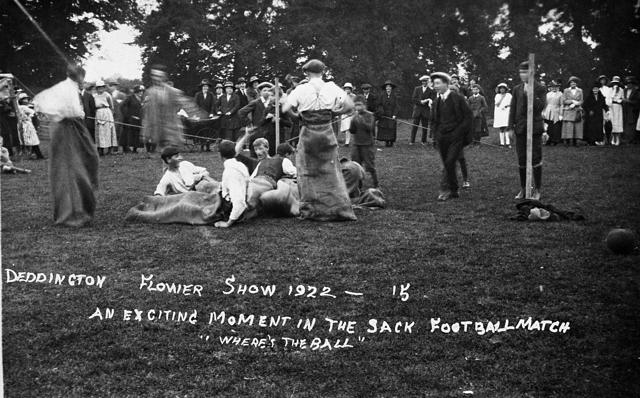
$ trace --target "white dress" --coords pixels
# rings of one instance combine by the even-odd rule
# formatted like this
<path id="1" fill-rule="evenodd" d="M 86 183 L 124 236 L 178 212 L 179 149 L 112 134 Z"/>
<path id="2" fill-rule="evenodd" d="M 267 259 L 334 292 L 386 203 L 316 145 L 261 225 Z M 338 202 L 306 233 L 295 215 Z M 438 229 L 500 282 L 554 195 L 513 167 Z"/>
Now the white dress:
<path id="1" fill-rule="evenodd" d="M 495 105 L 494 110 L 494 120 L 493 127 L 495 128 L 508 127 L 509 120 L 510 106 L 512 98 L 510 93 L 501 94 L 497 93 L 494 100 Z"/>
<path id="2" fill-rule="evenodd" d="M 613 89 L 612 98 L 612 104 L 610 108 L 611 121 L 612 125 L 612 133 L 623 133 L 624 129 L 623 120 L 623 107 L 621 103 L 620 103 L 624 97 L 624 90 L 617 86 Z"/>
<path id="3" fill-rule="evenodd" d="M 25 105 L 19 105 L 20 111 L 20 123 L 21 131 L 22 135 L 23 145 L 28 146 L 38 146 L 40 143 L 37 133 L 32 121 L 32 118 L 35 113 L 34 110 Z"/>
<path id="4" fill-rule="evenodd" d="M 114 121 L 114 116 L 112 111 L 113 105 L 113 101 L 110 95 L 105 92 L 101 94 L 97 94 L 94 96 L 97 110 L 96 113 L 96 120 L 95 129 L 96 143 L 98 148 L 105 148 L 116 147 L 118 146 L 115 126 Z"/>

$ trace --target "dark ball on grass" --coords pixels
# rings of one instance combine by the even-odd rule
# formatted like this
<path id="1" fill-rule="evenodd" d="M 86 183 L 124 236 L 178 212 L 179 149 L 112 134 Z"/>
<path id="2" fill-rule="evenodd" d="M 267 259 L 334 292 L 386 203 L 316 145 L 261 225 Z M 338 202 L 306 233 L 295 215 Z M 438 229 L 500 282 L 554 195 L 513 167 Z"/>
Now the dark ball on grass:
<path id="1" fill-rule="evenodd" d="M 627 254 L 631 253 L 634 249 L 636 245 L 637 239 L 636 234 L 632 231 L 628 229 L 622 229 L 618 228 L 612 230 L 607 234 L 606 241 L 607 248 L 612 252 L 616 254 Z"/>

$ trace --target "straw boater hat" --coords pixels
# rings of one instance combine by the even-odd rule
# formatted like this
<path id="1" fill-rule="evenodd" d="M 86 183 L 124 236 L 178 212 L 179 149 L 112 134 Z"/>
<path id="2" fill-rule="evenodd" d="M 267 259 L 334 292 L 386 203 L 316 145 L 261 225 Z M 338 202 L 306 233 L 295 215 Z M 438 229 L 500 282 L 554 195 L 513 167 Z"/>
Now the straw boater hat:
<path id="1" fill-rule="evenodd" d="M 102 80 L 98 80 L 95 85 L 96 88 L 102 87 L 106 87 L 106 85 L 104 81 Z"/>
<path id="2" fill-rule="evenodd" d="M 261 89 L 266 88 L 273 89 L 274 85 L 272 83 L 268 82 L 263 82 L 259 84 L 257 88 L 259 89 L 257 90 L 263 90 Z"/>
<path id="3" fill-rule="evenodd" d="M 597 80 L 599 81 L 603 79 L 607 80 L 608 82 L 608 77 L 605 75 L 601 75 L 599 76 L 598 76 Z"/>
<path id="4" fill-rule="evenodd" d="M 453 76 L 450 75 L 444 72 L 435 72 L 430 75 L 431 79 L 434 80 L 437 78 L 444 80 L 446 83 L 450 83 L 451 80 Z"/>
<path id="5" fill-rule="evenodd" d="M 223 86 L 225 88 L 229 87 L 234 88 L 235 88 L 235 87 L 234 83 L 230 81 L 226 81 Z"/>
<path id="6" fill-rule="evenodd" d="M 203 79 L 199 85 L 198 87 L 202 88 L 202 87 L 206 85 L 210 87 L 208 88 L 211 88 L 211 84 L 209 80 L 207 79 Z"/>
<path id="7" fill-rule="evenodd" d="M 251 76 L 249 80 L 250 84 L 251 83 L 259 81 L 259 78 L 257 76 Z"/>
<path id="8" fill-rule="evenodd" d="M 419 80 L 420 81 L 426 81 L 430 80 L 430 77 L 426 75 L 424 75 L 420 77 Z"/>
<path id="9" fill-rule="evenodd" d="M 610 81 L 608 85 L 611 86 L 616 85 L 620 86 L 622 85 L 621 78 L 618 76 L 613 76 L 612 80 Z"/>
<path id="10" fill-rule="evenodd" d="M 353 90 L 353 85 L 350 83 L 348 82 L 344 84 L 343 87 L 344 88 L 351 88 L 349 89 Z"/>
<path id="11" fill-rule="evenodd" d="M 396 86 L 391 80 L 387 80 L 384 82 L 385 83 L 381 85 L 382 89 L 386 89 L 386 86 L 390 85 L 392 88 L 396 88 Z"/>
<path id="12" fill-rule="evenodd" d="M 17 97 L 18 102 L 19 101 L 25 98 L 29 98 L 29 96 L 25 93 L 24 92 L 20 93 Z"/>
<path id="13" fill-rule="evenodd" d="M 568 80 L 568 83 L 575 82 L 577 83 L 575 84 L 579 84 L 581 82 L 579 78 L 575 76 L 571 76 Z"/>

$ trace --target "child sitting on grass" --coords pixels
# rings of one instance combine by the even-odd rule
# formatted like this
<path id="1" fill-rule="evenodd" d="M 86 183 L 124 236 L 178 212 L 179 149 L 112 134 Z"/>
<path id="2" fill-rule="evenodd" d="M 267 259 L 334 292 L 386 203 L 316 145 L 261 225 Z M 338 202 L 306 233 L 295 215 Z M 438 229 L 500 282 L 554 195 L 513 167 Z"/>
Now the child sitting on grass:
<path id="1" fill-rule="evenodd" d="M 22 168 L 15 167 L 10 159 L 9 153 L 8 149 L 3 146 L 3 139 L 4 138 L 0 137 L 0 165 L 2 173 L 15 174 L 19 173 L 26 174 L 31 173 L 31 170 Z"/>
<path id="2" fill-rule="evenodd" d="M 237 146 L 232 141 L 226 140 L 222 140 L 218 146 L 218 150 L 223 161 L 224 168 L 221 183 L 222 213 L 226 221 L 219 221 L 215 223 L 215 227 L 223 228 L 227 228 L 244 218 L 244 214 L 247 207 L 246 200 L 247 186 L 249 179 L 249 173 L 247 167 L 240 161 L 236 158 L 237 154 Z"/>
<path id="3" fill-rule="evenodd" d="M 259 162 L 252 174 L 249 183 L 247 191 L 247 203 L 250 209 L 254 210 L 258 208 L 259 204 L 260 195 L 267 191 L 277 189 L 277 182 L 282 178 L 286 176 L 292 178 L 297 177 L 297 169 L 288 157 L 295 151 L 288 143 L 280 144 L 277 149 L 277 154 L 274 158 L 268 156 L 269 150 L 269 142 L 264 138 L 258 138 L 253 142 L 254 150 L 259 160 Z"/>
<path id="4" fill-rule="evenodd" d="M 165 147 L 161 154 L 161 158 L 168 167 L 161 179 L 153 195 L 165 196 L 171 194 L 177 194 L 196 190 L 196 185 L 201 182 L 206 181 L 212 181 L 206 168 L 196 166 L 190 162 L 184 160 L 176 147 Z"/>

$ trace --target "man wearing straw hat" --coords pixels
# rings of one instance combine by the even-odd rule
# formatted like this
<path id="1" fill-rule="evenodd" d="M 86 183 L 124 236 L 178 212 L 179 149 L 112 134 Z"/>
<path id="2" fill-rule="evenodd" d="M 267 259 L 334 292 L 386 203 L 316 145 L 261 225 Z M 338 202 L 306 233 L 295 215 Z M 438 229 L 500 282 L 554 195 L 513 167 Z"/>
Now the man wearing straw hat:
<path id="1" fill-rule="evenodd" d="M 348 95 L 333 82 L 325 82 L 322 78 L 325 68 L 324 62 L 314 59 L 306 63 L 302 68 L 310 82 L 298 86 L 291 92 L 283 106 L 283 113 L 296 109 L 301 119 L 300 139 L 297 148 L 296 164 L 298 171 L 298 181 L 300 196 L 300 218 L 322 221 L 339 220 L 355 220 L 356 218 L 352 208 L 338 158 L 338 142 L 331 126 L 334 113 L 340 115 L 350 113 L 354 106 Z"/>
<path id="2" fill-rule="evenodd" d="M 415 87 L 412 96 L 412 101 L 414 105 L 412 117 L 413 123 L 411 134 L 410 145 L 414 145 L 419 125 L 422 124 L 422 131 L 421 144 L 425 146 L 429 130 L 428 125 L 429 118 L 434 95 L 434 91 L 428 86 L 431 80 L 429 76 L 423 75 L 419 80 L 422 85 Z"/>

